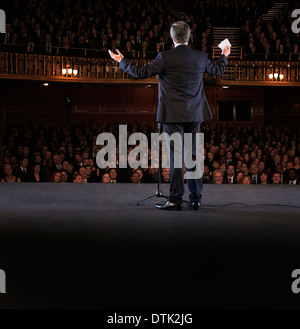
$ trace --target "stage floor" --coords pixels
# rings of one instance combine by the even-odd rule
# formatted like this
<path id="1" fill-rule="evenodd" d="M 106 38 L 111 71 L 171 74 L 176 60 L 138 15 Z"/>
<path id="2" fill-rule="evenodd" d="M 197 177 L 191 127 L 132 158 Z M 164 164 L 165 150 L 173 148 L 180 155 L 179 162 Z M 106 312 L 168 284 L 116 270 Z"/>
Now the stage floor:
<path id="1" fill-rule="evenodd" d="M 300 297 L 292 292 L 292 271 L 300 267 L 300 186 L 204 185 L 201 211 L 191 211 L 186 205 L 183 211 L 162 211 L 153 207 L 156 202 L 165 202 L 162 198 L 137 207 L 135 203 L 155 193 L 156 185 L 141 184 L 74 184 L 32 183 L 8 184 L 0 183 L 0 268 L 6 272 L 7 294 L 0 294 L 0 308 L 170 308 L 300 308 Z M 163 192 L 168 194 L 168 185 L 163 185 Z M 184 197 L 188 201 L 188 192 Z"/>

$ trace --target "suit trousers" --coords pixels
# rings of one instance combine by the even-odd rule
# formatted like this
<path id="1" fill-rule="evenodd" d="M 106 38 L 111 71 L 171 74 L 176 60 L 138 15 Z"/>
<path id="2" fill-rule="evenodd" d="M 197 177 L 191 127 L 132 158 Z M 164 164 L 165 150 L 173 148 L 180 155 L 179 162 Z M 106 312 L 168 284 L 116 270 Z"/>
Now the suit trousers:
<path id="1" fill-rule="evenodd" d="M 172 140 L 170 143 L 166 143 L 169 152 L 170 158 L 169 157 L 170 165 L 170 193 L 169 198 L 170 202 L 173 202 L 178 204 L 182 202 L 182 197 L 184 194 L 184 172 L 183 165 L 179 168 L 175 168 L 174 163 L 174 143 Z M 162 128 L 164 133 L 170 136 L 174 133 L 180 134 L 182 143 L 182 156 L 181 163 L 183 162 L 184 150 L 184 133 L 192 133 L 192 159 L 195 160 L 196 158 L 196 133 L 200 133 L 200 123 L 194 122 L 184 122 L 182 123 L 162 123 Z M 190 193 L 189 198 L 190 202 L 201 202 L 201 193 L 203 189 L 203 179 L 201 175 L 201 178 L 195 179 L 188 179 L 188 186 Z M 186 168 L 186 171 L 194 171 L 196 168 Z"/>

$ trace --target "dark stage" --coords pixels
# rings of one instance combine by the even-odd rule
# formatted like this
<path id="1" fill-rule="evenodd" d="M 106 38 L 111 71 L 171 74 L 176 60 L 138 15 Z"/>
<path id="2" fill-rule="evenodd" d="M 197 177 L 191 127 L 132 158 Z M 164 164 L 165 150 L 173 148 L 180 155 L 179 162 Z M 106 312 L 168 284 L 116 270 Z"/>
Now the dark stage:
<path id="1" fill-rule="evenodd" d="M 6 272 L 7 294 L 0 294 L 0 308 L 125 308 L 129 309 L 158 308 L 200 309 L 217 308 L 295 308 L 300 306 L 300 296 L 291 292 L 292 271 L 300 267 L 300 186 L 205 185 L 201 211 L 192 211 L 185 207 L 183 211 L 164 211 L 155 209 L 153 201 L 138 207 L 135 202 L 154 194 L 156 185 L 106 184 L 77 184 L 33 183 L 1 184 L 0 237 L 0 268 Z M 168 185 L 163 185 L 163 191 L 167 193 Z"/>

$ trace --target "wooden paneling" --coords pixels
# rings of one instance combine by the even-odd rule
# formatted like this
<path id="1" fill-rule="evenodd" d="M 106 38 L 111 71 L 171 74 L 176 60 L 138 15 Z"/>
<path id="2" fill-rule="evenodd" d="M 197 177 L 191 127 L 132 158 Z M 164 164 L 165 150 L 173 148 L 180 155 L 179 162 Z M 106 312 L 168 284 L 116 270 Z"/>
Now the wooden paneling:
<path id="1" fill-rule="evenodd" d="M 6 87 L 6 92 L 4 96 L 7 108 L 7 111 L 19 111 L 20 107 L 20 96 L 22 91 L 22 87 L 19 85 L 15 86 L 11 86 L 13 85 L 11 84 Z"/>
<path id="2" fill-rule="evenodd" d="M 129 100 L 130 94 L 129 87 L 125 85 L 120 85 L 114 86 L 108 85 L 110 86 L 104 86 L 103 95 L 103 111 L 108 112 L 130 112 L 131 108 L 130 99 Z"/>
<path id="3" fill-rule="evenodd" d="M 156 86 L 146 85 L 148 86 L 133 86 L 132 89 L 132 112 L 149 113 L 154 113 L 157 107 L 156 104 L 156 92 L 155 90 Z"/>
<path id="4" fill-rule="evenodd" d="M 2 112 L 4 107 L 5 102 L 4 95 L 4 89 L 3 91 L 0 87 L 0 112 Z"/>
<path id="5" fill-rule="evenodd" d="M 298 128 L 300 120 L 300 106 L 298 105 L 300 102 L 300 89 L 297 87 L 287 87 L 283 88 L 271 87 L 266 87 L 264 95 L 265 95 L 264 107 L 265 111 L 265 118 L 266 124 L 272 123 L 277 126 L 281 127 L 285 125 L 292 128 Z"/>
<path id="6" fill-rule="evenodd" d="M 45 88 L 40 84 L 36 86 L 26 85 L 22 86 L 22 88 L 19 88 L 19 94 L 17 94 L 20 99 L 20 108 L 19 106 L 20 111 L 39 112 L 41 112 L 43 108 L 44 98 L 43 96 L 44 92 L 43 88 Z"/>
<path id="7" fill-rule="evenodd" d="M 213 115 L 216 115 L 216 110 L 215 93 L 215 88 L 213 87 L 205 87 L 205 92 L 207 99 L 208 102 Z"/>
<path id="8" fill-rule="evenodd" d="M 134 120 L 155 122 L 158 97 L 158 86 L 154 84 L 149 85 L 125 84 L 109 84 L 49 83 L 49 87 L 43 87 L 39 81 L 32 81 L 0 80 L 0 112 L 2 121 L 6 112 L 7 123 L 12 123 L 18 120 L 25 122 L 41 120 L 59 121 L 66 120 L 67 108 L 66 97 L 70 96 L 72 112 L 72 120 L 81 122 L 95 119 L 101 121 L 115 120 L 119 122 L 129 122 Z M 253 118 L 252 123 L 256 125 L 267 123 L 297 125 L 299 121 L 299 88 L 285 87 L 235 87 L 231 86 L 227 89 L 214 85 L 205 85 L 205 92 L 214 117 L 213 121 L 217 122 L 217 102 L 222 101 L 253 101 Z"/>
<path id="9" fill-rule="evenodd" d="M 98 112 L 101 110 L 100 107 L 100 86 L 88 85 L 84 84 L 81 84 L 77 85 L 73 85 L 70 92 L 70 96 L 72 105 L 75 112 Z"/>
<path id="10" fill-rule="evenodd" d="M 66 111 L 66 99 L 67 95 L 66 92 L 66 88 L 62 88 L 61 86 L 55 86 L 57 85 L 52 86 L 51 84 L 47 87 L 43 87 L 43 91 L 45 95 L 45 104 L 44 111 L 47 112 L 53 112 L 55 111 L 62 112 Z"/>
<path id="11" fill-rule="evenodd" d="M 216 90 L 216 95 L 217 99 L 221 99 L 226 100 L 224 99 L 232 100 L 230 99 L 238 100 L 253 99 L 254 96 L 257 88 L 253 87 L 246 88 L 244 87 L 234 87 L 224 88 L 225 86 L 221 87 L 217 87 Z"/>
<path id="12" fill-rule="evenodd" d="M 221 102 L 227 102 L 248 101 L 252 103 L 253 116 L 252 117 L 252 123 L 256 125 L 264 125 L 264 87 L 239 87 L 227 86 L 230 88 L 224 88 L 224 86 L 219 86 L 214 88 L 215 90 L 215 95 L 214 99 L 216 103 Z M 214 121 L 217 121 L 217 113 L 214 113 Z"/>

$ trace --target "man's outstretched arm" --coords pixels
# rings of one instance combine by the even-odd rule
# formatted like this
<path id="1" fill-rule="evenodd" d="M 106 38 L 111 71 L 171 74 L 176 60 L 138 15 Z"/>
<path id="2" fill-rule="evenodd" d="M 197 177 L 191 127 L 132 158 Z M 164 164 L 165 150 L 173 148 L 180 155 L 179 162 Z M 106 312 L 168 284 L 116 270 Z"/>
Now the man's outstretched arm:
<path id="1" fill-rule="evenodd" d="M 126 73 L 127 73 L 137 79 L 146 78 L 157 75 L 158 74 L 164 71 L 164 61 L 162 57 L 162 53 L 159 53 L 155 59 L 150 63 L 144 66 L 139 66 L 124 58 L 124 57 L 120 52 L 118 49 L 116 49 L 117 53 L 118 54 L 116 54 L 109 50 L 109 53 L 112 59 L 116 60 L 119 64 L 119 68 Z"/>
<path id="2" fill-rule="evenodd" d="M 216 64 L 211 61 L 208 57 L 208 55 L 207 54 L 206 63 L 206 69 L 205 71 L 209 74 L 216 76 L 220 76 L 223 75 L 226 69 L 227 63 L 227 57 L 228 57 L 230 53 L 230 49 L 229 47 L 225 47 L 217 63 Z"/>

